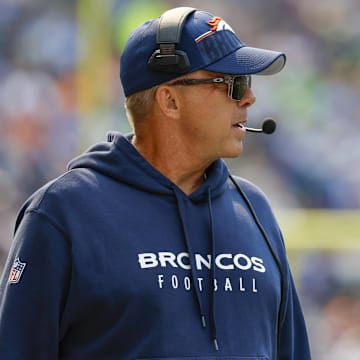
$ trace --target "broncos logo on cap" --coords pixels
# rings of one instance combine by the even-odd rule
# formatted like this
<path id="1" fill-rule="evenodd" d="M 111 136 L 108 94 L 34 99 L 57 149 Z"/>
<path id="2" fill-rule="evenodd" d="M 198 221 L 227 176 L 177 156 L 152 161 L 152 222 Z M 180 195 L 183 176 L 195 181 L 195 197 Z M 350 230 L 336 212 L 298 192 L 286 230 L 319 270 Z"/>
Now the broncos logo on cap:
<path id="1" fill-rule="evenodd" d="M 221 17 L 215 16 L 207 23 L 210 27 L 210 30 L 196 38 L 194 42 L 199 43 L 202 41 L 206 38 L 214 34 L 218 31 L 228 30 L 234 33 L 234 31 L 229 24 L 224 21 Z"/>

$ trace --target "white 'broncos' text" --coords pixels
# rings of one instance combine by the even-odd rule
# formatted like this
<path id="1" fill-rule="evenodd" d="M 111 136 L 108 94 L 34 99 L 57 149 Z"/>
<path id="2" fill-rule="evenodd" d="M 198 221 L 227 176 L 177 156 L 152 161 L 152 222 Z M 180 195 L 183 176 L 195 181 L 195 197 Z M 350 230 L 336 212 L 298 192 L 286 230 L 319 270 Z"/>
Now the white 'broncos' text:
<path id="1" fill-rule="evenodd" d="M 256 277 L 247 275 L 234 277 L 234 273 L 230 276 L 223 275 L 239 270 L 246 272 L 250 271 L 254 274 L 265 273 L 266 269 L 263 261 L 261 258 L 240 253 L 235 254 L 227 253 L 223 253 L 216 255 L 212 262 L 212 255 L 203 255 L 196 253 L 191 255 L 186 252 L 181 252 L 177 254 L 167 251 L 153 253 L 142 253 L 138 254 L 138 262 L 141 269 L 168 268 L 189 270 L 194 269 L 198 272 L 205 270 L 209 270 L 214 266 L 217 270 L 216 274 L 221 276 L 212 279 L 212 286 L 214 291 L 222 290 L 226 292 L 231 292 L 236 290 L 241 292 L 250 291 L 254 293 L 258 292 L 256 281 Z M 208 276 L 198 276 L 193 279 L 187 275 L 172 274 L 166 271 L 166 274 L 156 274 L 157 284 L 160 289 L 167 288 L 191 290 L 193 286 L 197 286 L 199 291 L 203 291 L 205 282 L 209 280 Z"/>

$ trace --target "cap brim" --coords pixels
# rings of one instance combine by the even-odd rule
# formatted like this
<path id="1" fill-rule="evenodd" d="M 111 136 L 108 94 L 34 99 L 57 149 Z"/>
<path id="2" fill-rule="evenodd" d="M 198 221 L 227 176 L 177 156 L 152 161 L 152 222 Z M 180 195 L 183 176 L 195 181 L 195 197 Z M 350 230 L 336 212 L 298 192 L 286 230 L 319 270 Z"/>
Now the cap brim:
<path id="1" fill-rule="evenodd" d="M 205 68 L 206 70 L 216 72 L 228 74 L 249 74 L 270 75 L 275 74 L 281 71 L 285 65 L 286 61 L 286 57 L 284 53 L 263 49 L 244 46 L 221 59 L 211 64 Z"/>

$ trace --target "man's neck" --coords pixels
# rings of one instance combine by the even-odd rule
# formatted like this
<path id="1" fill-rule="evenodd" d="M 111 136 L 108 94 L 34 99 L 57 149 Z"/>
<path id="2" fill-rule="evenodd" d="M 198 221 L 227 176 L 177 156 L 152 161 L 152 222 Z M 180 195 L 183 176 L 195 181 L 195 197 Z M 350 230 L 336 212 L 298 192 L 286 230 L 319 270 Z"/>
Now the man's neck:
<path id="1" fill-rule="evenodd" d="M 172 139 L 153 141 L 142 141 L 140 137 L 134 136 L 132 140 L 132 144 L 143 157 L 155 168 L 180 188 L 185 194 L 189 195 L 201 186 L 204 181 L 204 175 L 206 170 L 210 163 L 200 161 L 195 154 L 190 151 L 186 151 L 181 145 L 177 146 L 176 141 Z"/>

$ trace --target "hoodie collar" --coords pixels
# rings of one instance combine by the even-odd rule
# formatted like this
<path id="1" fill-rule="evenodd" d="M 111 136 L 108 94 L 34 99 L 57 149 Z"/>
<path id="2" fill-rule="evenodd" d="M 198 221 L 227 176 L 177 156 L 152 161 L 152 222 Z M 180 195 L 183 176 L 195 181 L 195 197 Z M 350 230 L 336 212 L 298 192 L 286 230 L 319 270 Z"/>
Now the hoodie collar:
<path id="1" fill-rule="evenodd" d="M 127 183 L 144 191 L 164 195 L 169 195 L 173 196 L 173 190 L 176 185 L 151 165 L 136 149 L 131 143 L 132 134 L 122 135 L 116 132 L 108 133 L 108 141 L 94 145 L 83 154 L 72 160 L 68 165 L 68 169 L 85 168 L 90 168 L 107 176 L 122 182 Z M 207 201 L 209 190 L 213 198 L 218 196 L 225 190 L 229 172 L 226 165 L 223 160 L 219 159 L 212 164 L 206 171 L 207 176 L 206 180 L 196 191 L 189 195 L 184 194 L 179 188 L 180 193 L 191 200 L 197 202 Z"/>

